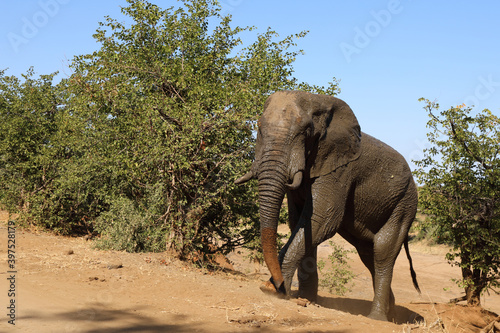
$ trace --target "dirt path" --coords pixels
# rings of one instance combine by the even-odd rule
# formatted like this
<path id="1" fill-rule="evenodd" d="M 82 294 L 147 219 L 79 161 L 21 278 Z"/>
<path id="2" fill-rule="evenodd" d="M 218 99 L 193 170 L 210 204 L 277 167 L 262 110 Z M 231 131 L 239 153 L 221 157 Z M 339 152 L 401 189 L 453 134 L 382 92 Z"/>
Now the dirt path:
<path id="1" fill-rule="evenodd" d="M 99 251 L 92 248 L 92 242 L 79 238 L 66 238 L 43 233 L 33 233 L 17 229 L 15 234 L 16 248 L 15 298 L 7 296 L 11 285 L 8 263 L 6 259 L 0 260 L 0 305 L 3 310 L 0 321 L 0 332 L 247 332 L 477 332 L 495 317 L 475 309 L 444 304 L 428 304 L 446 302 L 451 298 L 460 296 L 461 292 L 450 279 L 459 276 L 459 271 L 445 263 L 442 253 L 433 253 L 425 246 L 411 246 L 412 256 L 423 293 L 420 297 L 413 288 L 406 259 L 403 255 L 398 259 L 393 284 L 397 305 L 396 323 L 377 322 L 364 317 L 368 313 L 372 298 L 371 281 L 366 270 L 353 254 L 353 269 L 357 275 L 353 291 L 345 297 L 337 297 L 321 291 L 318 305 L 299 306 L 291 300 L 277 299 L 259 292 L 260 282 L 268 278 L 267 270 L 261 267 L 261 274 L 253 274 L 254 266 L 244 261 L 241 255 L 235 254 L 230 256 L 237 273 L 212 273 L 191 268 L 162 254 L 134 254 L 112 251 Z M 0 218 L 0 257 L 7 258 L 8 234 L 5 213 Z M 500 314 L 500 296 L 485 297 L 485 308 Z M 15 300 L 15 326 L 8 323 L 9 301 Z M 319 257 L 327 258 L 329 246 L 324 244 L 319 250 Z M 442 329 L 438 317 L 445 323 L 446 331 Z M 420 318 L 420 324 L 413 324 L 414 318 Z"/>

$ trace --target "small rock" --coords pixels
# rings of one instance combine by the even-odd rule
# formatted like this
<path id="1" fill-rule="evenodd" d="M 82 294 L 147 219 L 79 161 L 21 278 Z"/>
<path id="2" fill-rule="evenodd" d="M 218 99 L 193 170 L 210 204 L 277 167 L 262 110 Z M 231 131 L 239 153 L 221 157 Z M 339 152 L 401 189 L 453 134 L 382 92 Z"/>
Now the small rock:
<path id="1" fill-rule="evenodd" d="M 74 251 L 71 249 L 69 249 L 63 252 L 65 253 L 63 254 L 70 255 L 74 254 Z"/>
<path id="2" fill-rule="evenodd" d="M 117 264 L 108 264 L 107 267 L 109 270 L 114 269 L 118 269 L 123 267 L 124 266 L 120 263 L 115 263 Z"/>
<path id="3" fill-rule="evenodd" d="M 297 305 L 304 307 L 306 307 L 312 303 L 308 300 L 306 299 L 298 298 L 293 300 Z"/>

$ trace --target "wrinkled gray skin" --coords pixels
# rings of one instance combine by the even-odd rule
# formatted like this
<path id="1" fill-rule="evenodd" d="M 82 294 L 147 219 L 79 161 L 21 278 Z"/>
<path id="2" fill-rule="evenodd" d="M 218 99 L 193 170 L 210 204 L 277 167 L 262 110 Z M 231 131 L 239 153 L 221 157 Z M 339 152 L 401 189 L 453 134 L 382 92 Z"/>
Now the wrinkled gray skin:
<path id="1" fill-rule="evenodd" d="M 258 123 L 258 130 L 255 160 L 250 171 L 235 182 L 239 184 L 254 178 L 258 179 L 261 233 L 264 258 L 273 278 L 261 289 L 290 296 L 292 277 L 298 268 L 299 296 L 313 301 L 317 299 L 318 277 L 316 262 L 318 245 L 338 233 L 356 248 L 362 261 L 371 273 L 373 281 L 374 297 L 369 317 L 380 320 L 393 319 L 395 302 L 391 287 L 394 264 L 403 244 L 406 250 L 415 287 L 419 291 L 408 250 L 408 231 L 415 216 L 417 207 L 417 193 L 410 169 L 402 156 L 384 143 L 362 132 L 355 116 L 349 106 L 338 98 L 295 91 L 274 93 L 266 101 L 263 114 Z M 279 211 L 286 192 L 288 200 L 289 223 L 293 235 L 277 257 L 276 236 Z"/>

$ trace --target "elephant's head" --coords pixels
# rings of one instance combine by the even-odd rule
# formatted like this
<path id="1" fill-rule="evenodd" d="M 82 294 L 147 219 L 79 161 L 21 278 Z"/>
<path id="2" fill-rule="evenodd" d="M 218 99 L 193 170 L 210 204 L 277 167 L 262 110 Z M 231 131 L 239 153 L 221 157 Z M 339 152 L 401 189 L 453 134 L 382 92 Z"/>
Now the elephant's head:
<path id="1" fill-rule="evenodd" d="M 304 177 L 314 178 L 327 174 L 357 158 L 360 152 L 361 131 L 356 118 L 349 106 L 341 100 L 328 95 L 316 95 L 306 92 L 295 91 L 291 92 L 277 92 L 270 96 L 265 103 L 264 111 L 258 123 L 258 129 L 255 159 L 249 172 L 237 180 L 237 184 L 243 183 L 253 178 L 258 179 L 261 234 L 264 259 L 272 275 L 272 280 L 276 289 L 283 292 L 283 278 L 277 255 L 276 241 L 279 211 L 286 191 L 300 190 Z"/>

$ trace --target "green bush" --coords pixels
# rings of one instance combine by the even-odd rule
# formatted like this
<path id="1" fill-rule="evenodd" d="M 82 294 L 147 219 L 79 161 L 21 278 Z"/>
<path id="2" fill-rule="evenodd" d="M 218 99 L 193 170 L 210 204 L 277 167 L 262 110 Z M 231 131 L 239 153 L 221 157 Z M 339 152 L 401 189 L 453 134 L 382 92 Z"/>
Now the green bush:
<path id="1" fill-rule="evenodd" d="M 500 118 L 487 109 L 475 111 L 470 107 L 461 105 L 440 111 L 439 104 L 425 99 L 421 99 L 425 104 L 425 109 L 429 117 L 427 126 L 430 130 L 427 136 L 431 147 L 424 150 L 424 159 L 415 162 L 419 168 L 413 173 L 422 185 L 419 191 L 419 205 L 422 213 L 426 214 L 439 241 L 451 245 L 446 257 L 451 264 L 461 267 L 462 279 L 456 281 L 465 289 L 467 304 L 472 305 L 480 305 L 481 294 L 490 289 L 498 289 L 500 285 L 500 207 L 500 152 L 498 145 L 500 138 Z"/>
<path id="2" fill-rule="evenodd" d="M 77 152 L 70 148 L 79 138 L 67 135 L 72 120 L 68 118 L 64 107 L 63 86 L 53 84 L 53 78 L 55 74 L 43 75 L 36 79 L 34 70 L 30 69 L 21 79 L 5 75 L 5 71 L 0 71 L 0 199 L 5 208 L 12 212 L 20 213 L 19 222 L 27 224 L 35 224 L 64 234 L 76 232 L 85 232 L 92 228 L 90 221 L 99 213 L 99 203 L 91 192 L 84 190 L 85 184 L 71 174 L 71 169 L 78 168 L 74 163 Z M 90 170 L 80 170 L 81 174 Z"/>
<path id="3" fill-rule="evenodd" d="M 452 245 L 449 241 L 449 232 L 441 233 L 437 225 L 433 223 L 429 220 L 415 220 L 410 229 L 410 233 L 415 234 L 410 238 L 410 242 L 425 241 L 429 245 L 434 245 L 441 244 Z"/>
<path id="4" fill-rule="evenodd" d="M 355 276 L 351 269 L 351 267 L 348 262 L 348 254 L 356 251 L 352 250 L 346 250 L 340 245 L 338 245 L 332 241 L 328 241 L 332 249 L 332 253 L 328 255 L 328 261 L 332 267 L 327 270 L 325 261 L 321 259 L 318 262 L 318 268 L 320 275 L 319 286 L 326 289 L 331 293 L 342 296 L 351 291 L 354 284 L 353 280 Z"/>
<path id="5" fill-rule="evenodd" d="M 96 246 L 101 249 L 124 250 L 128 252 L 142 252 L 146 251 L 153 252 L 165 251 L 165 234 L 167 230 L 163 227 L 154 223 L 155 221 L 149 216 L 147 212 L 140 208 L 131 200 L 127 198 L 118 198 L 111 203 L 109 210 L 101 214 L 95 221 L 95 230 L 102 235 L 96 242 Z"/>

